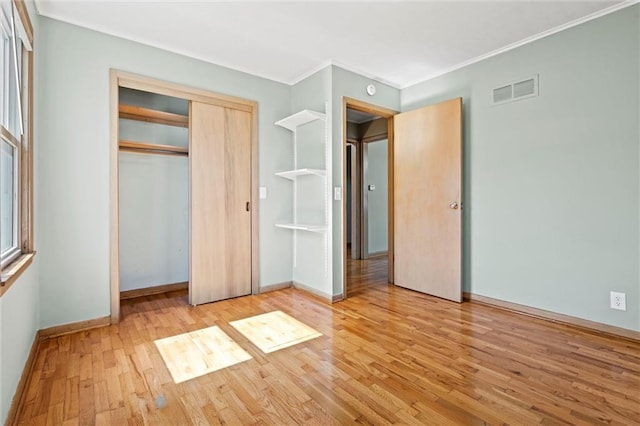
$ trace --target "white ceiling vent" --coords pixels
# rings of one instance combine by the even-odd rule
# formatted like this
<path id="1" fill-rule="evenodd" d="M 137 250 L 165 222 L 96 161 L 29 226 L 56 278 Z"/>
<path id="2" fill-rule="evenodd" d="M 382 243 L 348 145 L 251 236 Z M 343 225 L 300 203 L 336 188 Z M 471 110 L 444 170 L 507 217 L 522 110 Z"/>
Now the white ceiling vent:
<path id="1" fill-rule="evenodd" d="M 538 75 L 536 75 L 493 89 L 492 94 L 492 104 L 497 105 L 536 96 L 538 95 Z"/>

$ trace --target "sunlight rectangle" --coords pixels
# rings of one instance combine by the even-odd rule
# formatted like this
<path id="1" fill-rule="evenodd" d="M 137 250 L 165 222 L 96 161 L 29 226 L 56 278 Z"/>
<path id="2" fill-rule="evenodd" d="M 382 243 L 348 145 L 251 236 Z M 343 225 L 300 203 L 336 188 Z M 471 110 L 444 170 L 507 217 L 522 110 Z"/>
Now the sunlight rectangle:
<path id="1" fill-rule="evenodd" d="M 228 367 L 253 358 L 217 326 L 211 327 L 157 340 L 154 342 L 160 353 L 175 383 L 179 383 Z"/>
<path id="2" fill-rule="evenodd" d="M 284 313 L 280 311 L 271 312 L 231 322 L 229 323 L 265 353 L 269 353 L 313 339 L 323 334 Z"/>

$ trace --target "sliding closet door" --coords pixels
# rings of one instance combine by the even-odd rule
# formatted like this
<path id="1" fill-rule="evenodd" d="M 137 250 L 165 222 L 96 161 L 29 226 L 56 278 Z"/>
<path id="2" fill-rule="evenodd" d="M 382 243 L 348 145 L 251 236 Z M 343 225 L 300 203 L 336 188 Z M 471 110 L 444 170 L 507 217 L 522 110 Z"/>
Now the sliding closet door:
<path id="1" fill-rule="evenodd" d="M 189 149 L 190 171 L 190 271 L 189 292 L 190 304 L 195 305 L 251 294 L 251 215 L 250 211 L 251 185 L 251 113 L 192 101 L 190 109 L 190 144 Z"/>

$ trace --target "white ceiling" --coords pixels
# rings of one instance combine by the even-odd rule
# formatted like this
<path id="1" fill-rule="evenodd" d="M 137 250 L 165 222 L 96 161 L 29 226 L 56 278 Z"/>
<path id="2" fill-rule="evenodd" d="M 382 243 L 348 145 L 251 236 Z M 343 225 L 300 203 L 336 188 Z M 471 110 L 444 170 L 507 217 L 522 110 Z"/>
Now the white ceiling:
<path id="1" fill-rule="evenodd" d="M 37 8 L 42 15 L 147 44 L 285 83 L 291 84 L 332 63 L 401 88 L 429 78 L 585 19 L 619 8 L 631 2 L 607 1 L 353 1 L 278 2 L 262 1 L 193 2 L 163 1 L 36 0 Z"/>

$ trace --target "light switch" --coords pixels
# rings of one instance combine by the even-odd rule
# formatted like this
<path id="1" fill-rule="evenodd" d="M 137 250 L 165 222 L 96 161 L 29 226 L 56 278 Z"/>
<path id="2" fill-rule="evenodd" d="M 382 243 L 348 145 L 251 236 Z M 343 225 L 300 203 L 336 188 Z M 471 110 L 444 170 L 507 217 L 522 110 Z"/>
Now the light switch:
<path id="1" fill-rule="evenodd" d="M 368 190 L 371 191 L 375 191 L 375 189 L 376 189 L 374 184 L 370 184 L 369 186 L 368 184 Z"/>
<path id="2" fill-rule="evenodd" d="M 262 199 L 267 199 L 267 187 L 259 187 L 259 198 Z"/>
<path id="3" fill-rule="evenodd" d="M 342 198 L 342 192 L 341 187 L 334 187 L 334 200 L 336 201 L 340 201 Z"/>

